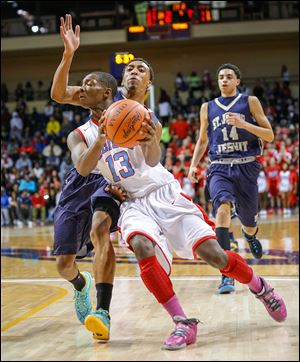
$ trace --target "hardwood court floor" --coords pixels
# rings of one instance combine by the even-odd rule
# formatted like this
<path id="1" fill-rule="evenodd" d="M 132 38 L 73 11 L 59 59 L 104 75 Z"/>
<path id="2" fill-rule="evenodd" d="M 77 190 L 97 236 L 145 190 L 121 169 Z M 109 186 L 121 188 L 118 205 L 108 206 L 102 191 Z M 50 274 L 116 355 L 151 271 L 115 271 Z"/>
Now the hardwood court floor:
<path id="1" fill-rule="evenodd" d="M 200 319 L 198 339 L 196 344 L 179 351 L 163 351 L 160 345 L 173 329 L 172 323 L 166 313 L 144 287 L 139 277 L 136 262 L 132 253 L 115 243 L 117 258 L 117 277 L 115 283 L 111 307 L 112 325 L 110 342 L 105 344 L 94 342 L 90 334 L 76 319 L 73 309 L 73 291 L 69 284 L 58 277 L 51 251 L 53 232 L 51 227 L 12 229 L 2 229 L 1 246 L 2 251 L 1 262 L 2 281 L 1 286 L 1 326 L 2 336 L 1 361 L 54 361 L 81 360 L 98 361 L 159 361 L 187 360 L 268 361 L 299 361 L 299 309 L 298 256 L 299 252 L 298 217 L 287 219 L 274 217 L 260 222 L 260 235 L 265 251 L 264 257 L 258 261 L 253 259 L 241 237 L 238 224 L 234 228 L 235 234 L 239 242 L 240 252 L 260 275 L 264 275 L 285 299 L 288 311 L 288 319 L 281 325 L 271 319 L 260 302 L 252 295 L 244 285 L 236 283 L 236 292 L 231 295 L 218 295 L 216 291 L 219 281 L 218 273 L 201 261 L 191 261 L 174 258 L 172 277 L 174 287 L 188 315 Z M 88 258 L 79 265 L 81 270 L 92 270 L 92 258 Z M 95 293 L 92 287 L 91 297 L 95 303 Z"/>

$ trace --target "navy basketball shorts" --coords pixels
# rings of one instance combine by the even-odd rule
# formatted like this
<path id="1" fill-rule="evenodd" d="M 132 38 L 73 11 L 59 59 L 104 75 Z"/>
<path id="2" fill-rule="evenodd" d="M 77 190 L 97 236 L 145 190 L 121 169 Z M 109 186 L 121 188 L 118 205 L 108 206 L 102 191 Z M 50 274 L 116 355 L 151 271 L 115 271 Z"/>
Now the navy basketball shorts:
<path id="1" fill-rule="evenodd" d="M 212 201 L 214 215 L 215 215 L 221 203 L 225 201 L 230 202 L 236 206 L 236 211 L 243 226 L 255 227 L 257 222 L 258 206 L 258 191 L 257 180 L 259 173 L 259 163 L 255 161 L 247 163 L 241 164 L 211 164 L 207 174 L 207 179 L 209 191 Z"/>
<path id="2" fill-rule="evenodd" d="M 120 201 L 116 199 L 113 195 L 105 191 L 104 188 L 100 188 L 92 195 L 91 200 L 91 204 L 92 212 L 101 211 L 107 212 L 110 216 L 112 221 L 111 229 L 110 227 L 111 232 L 117 231 L 117 225 L 120 213 Z"/>
<path id="3" fill-rule="evenodd" d="M 54 220 L 54 255 L 75 255 L 82 247 L 90 242 L 90 234 L 92 222 L 92 217 L 93 215 L 91 209 L 85 209 L 81 211 L 77 212 L 73 212 L 59 205 L 58 205 L 55 211 Z"/>
<path id="4" fill-rule="evenodd" d="M 63 189 L 60 201 L 55 211 L 54 218 L 54 255 L 75 255 L 87 245 L 87 250 L 92 250 L 92 244 L 90 238 L 90 234 L 92 223 L 93 213 L 96 211 L 104 211 L 108 213 L 112 219 L 111 232 L 117 230 L 117 225 L 119 214 L 119 208 L 120 202 L 115 199 L 113 195 L 105 191 L 108 184 L 102 176 L 98 181 L 96 186 L 95 180 L 93 180 L 94 186 L 90 187 L 92 183 L 81 185 L 81 192 L 76 194 L 75 189 L 73 195 L 65 189 Z M 72 182 L 73 186 L 80 184 L 77 182 Z M 69 197 L 65 198 L 64 192 Z M 75 204 L 81 206 L 76 208 Z M 65 201 L 61 202 L 62 198 Z"/>

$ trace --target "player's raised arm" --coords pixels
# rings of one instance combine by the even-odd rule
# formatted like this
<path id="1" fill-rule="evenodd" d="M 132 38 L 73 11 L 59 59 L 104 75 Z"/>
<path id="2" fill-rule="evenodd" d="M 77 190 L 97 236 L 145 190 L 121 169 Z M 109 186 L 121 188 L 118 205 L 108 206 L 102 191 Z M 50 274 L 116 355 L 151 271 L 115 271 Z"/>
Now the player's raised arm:
<path id="1" fill-rule="evenodd" d="M 69 72 L 74 54 L 78 48 L 80 44 L 80 29 L 79 25 L 76 25 L 74 33 L 72 26 L 72 19 L 71 15 L 67 14 L 64 19 L 62 16 L 60 19 L 61 23 L 60 28 L 60 35 L 63 41 L 64 45 L 64 51 L 62 59 L 54 75 L 53 82 L 51 90 L 51 97 L 55 102 L 66 104 L 80 105 L 79 96 L 80 90 L 79 86 L 68 86 L 69 76 Z"/>
<path id="2" fill-rule="evenodd" d="M 192 159 L 188 177 L 192 182 L 198 182 L 198 178 L 196 174 L 197 172 L 197 167 L 206 150 L 208 143 L 207 129 L 208 125 L 208 116 L 207 118 L 208 110 L 208 103 L 204 103 L 201 107 L 200 114 L 200 132 L 198 140 L 196 144 Z"/>

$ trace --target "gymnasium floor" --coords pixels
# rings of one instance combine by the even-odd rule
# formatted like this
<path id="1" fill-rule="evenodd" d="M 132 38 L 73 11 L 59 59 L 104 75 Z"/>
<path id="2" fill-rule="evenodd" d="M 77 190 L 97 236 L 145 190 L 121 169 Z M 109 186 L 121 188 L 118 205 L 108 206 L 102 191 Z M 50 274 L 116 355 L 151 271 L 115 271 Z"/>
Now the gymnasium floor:
<path id="1" fill-rule="evenodd" d="M 200 319 L 198 339 L 196 344 L 179 351 L 163 351 L 160 345 L 173 329 L 173 325 L 166 313 L 144 287 L 140 279 L 134 255 L 116 241 L 114 242 L 117 258 L 117 269 L 111 309 L 112 325 L 110 342 L 102 344 L 94 341 L 85 327 L 79 324 L 73 311 L 73 292 L 71 286 L 59 277 L 56 271 L 54 259 L 51 251 L 53 239 L 53 227 L 17 228 L 1 228 L 1 235 L 1 345 L 1 360 L 6 361 L 69 361 L 160 361 L 186 360 L 191 361 L 201 360 L 252 361 L 299 361 L 299 223 L 298 214 L 288 218 L 273 216 L 259 221 L 260 227 L 259 236 L 264 248 L 265 254 L 261 260 L 254 260 L 241 236 L 239 225 L 234 225 L 234 233 L 239 243 L 240 253 L 258 274 L 266 277 L 285 299 L 288 311 L 288 319 L 281 325 L 271 319 L 260 302 L 256 300 L 244 285 L 236 283 L 236 292 L 231 295 L 217 295 L 216 290 L 220 280 L 219 273 L 202 261 L 185 260 L 174 257 L 172 279 L 176 292 L 189 316 Z M 79 263 L 80 269 L 92 272 L 92 258 L 90 257 Z M 95 293 L 92 287 L 92 298 L 95 302 Z"/>

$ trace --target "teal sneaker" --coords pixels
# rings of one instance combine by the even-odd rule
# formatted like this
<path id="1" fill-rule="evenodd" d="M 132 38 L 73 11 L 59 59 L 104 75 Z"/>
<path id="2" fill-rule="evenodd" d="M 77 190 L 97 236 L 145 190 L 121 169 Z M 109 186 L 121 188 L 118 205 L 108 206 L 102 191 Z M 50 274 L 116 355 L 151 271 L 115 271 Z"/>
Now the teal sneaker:
<path id="1" fill-rule="evenodd" d="M 88 330 L 93 333 L 93 338 L 100 341 L 107 341 L 109 340 L 110 332 L 110 319 L 109 312 L 101 308 L 97 310 L 88 315 L 85 319 L 85 325 Z"/>
<path id="2" fill-rule="evenodd" d="M 75 302 L 74 305 L 76 314 L 79 320 L 84 325 L 84 321 L 88 314 L 92 313 L 92 306 L 90 296 L 90 290 L 92 282 L 92 278 L 89 272 L 81 272 L 81 273 L 84 277 L 86 281 L 86 283 L 84 287 L 81 291 L 74 290 L 74 298 Z"/>
<path id="3" fill-rule="evenodd" d="M 222 279 L 221 283 L 218 288 L 218 293 L 221 294 L 227 294 L 231 293 L 235 291 L 234 283 L 234 279 L 227 277 L 222 275 Z"/>

